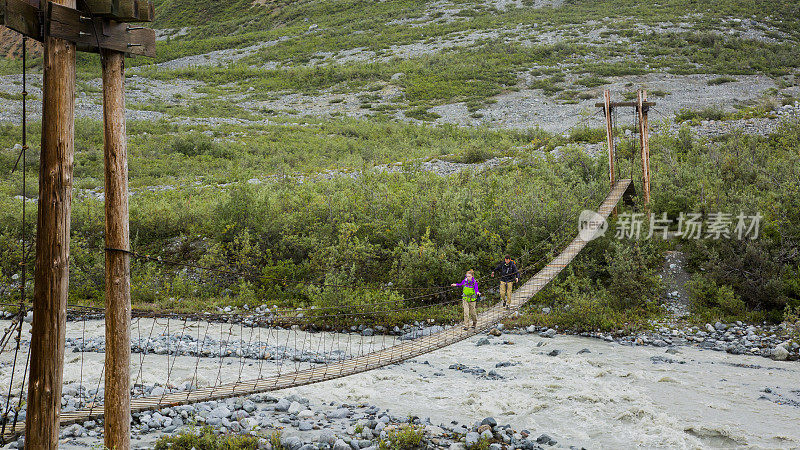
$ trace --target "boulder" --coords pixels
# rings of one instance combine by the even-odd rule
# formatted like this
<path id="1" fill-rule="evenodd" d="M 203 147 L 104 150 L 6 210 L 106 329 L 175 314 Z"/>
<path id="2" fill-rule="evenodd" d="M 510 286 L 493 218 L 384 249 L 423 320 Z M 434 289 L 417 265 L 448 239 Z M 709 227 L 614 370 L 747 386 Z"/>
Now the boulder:
<path id="1" fill-rule="evenodd" d="M 295 436 L 285 436 L 281 438 L 281 444 L 288 450 L 299 450 L 303 445 L 301 439 Z"/>
<path id="2" fill-rule="evenodd" d="M 329 429 L 323 429 L 320 433 L 318 437 L 318 442 L 327 444 L 333 446 L 336 442 L 336 437 L 333 431 Z"/>
<path id="3" fill-rule="evenodd" d="M 274 407 L 275 411 L 283 412 L 287 412 L 289 409 L 292 403 L 288 400 L 284 398 L 285 399 L 280 399 L 275 405 Z"/>
<path id="4" fill-rule="evenodd" d="M 556 331 L 552 328 L 549 328 L 549 329 L 545 331 L 540 333 L 540 336 L 546 338 L 552 338 L 556 335 Z"/>
<path id="5" fill-rule="evenodd" d="M 481 425 L 490 425 L 488 426 L 492 428 L 496 426 L 497 426 L 497 421 L 492 417 L 487 417 L 482 420 Z"/>
<path id="6" fill-rule="evenodd" d="M 290 406 L 287 411 L 290 414 L 298 414 L 299 412 L 304 410 L 305 408 L 303 405 L 298 402 L 292 402 Z"/>
<path id="7" fill-rule="evenodd" d="M 480 439 L 480 435 L 476 432 L 468 432 L 466 435 L 465 439 L 465 443 L 467 448 L 470 448 L 476 445 Z"/>
<path id="8" fill-rule="evenodd" d="M 351 450 L 351 446 L 341 439 L 337 439 L 339 440 L 336 440 L 333 446 L 333 450 Z"/>
<path id="9" fill-rule="evenodd" d="M 771 357 L 774 360 L 780 361 L 784 361 L 788 359 L 789 353 L 787 349 L 783 345 L 778 345 L 772 350 Z"/>

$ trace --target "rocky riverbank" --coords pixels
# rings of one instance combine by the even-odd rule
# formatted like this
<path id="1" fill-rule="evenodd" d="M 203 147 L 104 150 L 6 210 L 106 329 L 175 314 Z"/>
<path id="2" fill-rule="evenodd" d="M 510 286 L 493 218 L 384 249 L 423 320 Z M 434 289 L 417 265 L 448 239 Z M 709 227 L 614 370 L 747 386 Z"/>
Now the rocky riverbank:
<path id="1" fill-rule="evenodd" d="M 651 331 L 639 332 L 633 334 L 592 332 L 573 333 L 580 336 L 594 338 L 627 346 L 649 346 L 671 348 L 690 346 L 737 355 L 747 354 L 769 358 L 780 361 L 800 361 L 800 343 L 789 339 L 787 324 L 773 325 L 748 325 L 738 322 L 727 324 L 717 322 L 713 325 L 708 323 L 704 327 L 690 326 L 676 328 L 658 327 Z M 536 333 L 543 337 L 552 338 L 557 332 L 553 328 L 530 326 L 525 329 L 512 330 L 511 333 Z"/>
<path id="2" fill-rule="evenodd" d="M 277 397 L 270 394 L 256 394 L 245 397 L 163 408 L 157 411 L 134 413 L 132 417 L 132 448 L 151 448 L 160 437 L 196 432 L 203 427 L 210 427 L 219 435 L 242 434 L 259 437 L 259 449 L 272 450 L 278 442 L 286 450 L 374 450 L 395 440 L 405 439 L 403 434 L 415 435 L 420 442 L 419 448 L 448 449 L 475 448 L 482 445 L 493 450 L 510 449 L 534 450 L 554 446 L 559 442 L 546 433 L 535 434 L 528 430 L 515 430 L 509 425 L 499 424 L 492 416 L 471 424 L 461 424 L 455 421 L 445 424 L 434 425 L 429 418 L 397 415 L 373 405 L 331 402 L 320 404 L 312 403 L 309 399 L 295 395 Z M 69 425 L 63 428 L 60 434 L 61 447 L 67 449 L 92 447 L 103 439 L 103 420 L 97 419 Z M 74 393 L 87 390 L 82 386 L 73 386 L 75 392 L 69 390 L 63 395 L 64 403 L 70 403 Z M 23 448 L 25 437 L 21 437 L 1 448 L 13 449 Z M 24 409 L 19 420 L 24 420 Z"/>

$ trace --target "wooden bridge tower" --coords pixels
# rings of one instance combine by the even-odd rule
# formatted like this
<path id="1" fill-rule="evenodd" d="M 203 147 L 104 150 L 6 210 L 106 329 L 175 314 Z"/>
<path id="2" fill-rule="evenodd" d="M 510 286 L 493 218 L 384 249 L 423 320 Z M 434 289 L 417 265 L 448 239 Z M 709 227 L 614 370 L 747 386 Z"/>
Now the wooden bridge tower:
<path id="1" fill-rule="evenodd" d="M 650 106 L 655 106 L 654 102 L 647 101 L 647 91 L 640 88 L 637 92 L 637 97 L 636 101 L 612 102 L 610 90 L 604 90 L 604 102 L 596 103 L 596 107 L 604 108 L 606 126 L 610 184 L 612 188 L 616 180 L 616 157 L 613 130 L 614 126 L 612 113 L 614 108 L 621 107 L 633 107 L 635 112 L 639 127 L 641 164 L 642 168 L 643 200 L 645 208 L 649 208 L 650 198 L 650 192 L 649 133 L 648 114 Z"/>
<path id="2" fill-rule="evenodd" d="M 105 166 L 106 322 L 105 405 L 105 444 L 107 448 L 126 449 L 130 447 L 130 337 L 129 330 L 131 313 L 128 253 L 108 249 L 129 250 L 128 226 L 127 153 L 124 100 L 124 60 L 126 55 L 155 56 L 155 36 L 153 30 L 127 24 L 152 21 L 155 12 L 149 0 L 81 0 L 79 9 L 75 0 L 0 0 L 0 24 L 43 43 L 43 98 L 40 171 L 30 368 L 25 443 L 27 449 L 45 449 L 58 447 L 69 273 L 70 222 L 73 176 L 74 144 L 74 110 L 76 55 L 77 50 L 101 53 L 105 134 L 104 145 Z"/>

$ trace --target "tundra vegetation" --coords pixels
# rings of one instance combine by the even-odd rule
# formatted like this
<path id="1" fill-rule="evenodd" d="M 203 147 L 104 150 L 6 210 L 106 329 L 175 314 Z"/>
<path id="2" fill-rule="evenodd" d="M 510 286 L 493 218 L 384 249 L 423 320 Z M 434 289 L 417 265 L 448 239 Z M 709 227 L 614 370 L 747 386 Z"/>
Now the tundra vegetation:
<path id="1" fill-rule="evenodd" d="M 651 2 L 566 0 L 560 7 L 533 8 L 533 0 L 523 0 L 524 7 L 498 9 L 489 2 L 451 0 L 444 8 L 413 0 L 233 1 L 157 0 L 155 27 L 164 31 L 156 60 L 130 59 L 128 72 L 154 82 L 196 83 L 203 97 L 130 101 L 128 108 L 166 114 L 161 121 L 128 121 L 132 248 L 163 261 L 134 257 L 132 273 L 134 306 L 154 310 L 204 311 L 219 307 L 365 305 L 362 320 L 394 325 L 422 319 L 457 321 L 456 292 L 416 299 L 459 278 L 468 267 L 485 277 L 500 254 L 512 253 L 529 276 L 574 233 L 580 210 L 596 207 L 608 188 L 605 157 L 585 154 L 583 145 L 604 142 L 602 129 L 579 127 L 567 135 L 552 135 L 535 128 L 520 131 L 425 124 L 439 116 L 430 108 L 462 101 L 474 118 L 501 93 L 537 88 L 562 104 L 588 99 L 615 77 L 656 73 L 709 75 L 708 86 L 725 85 L 744 75 L 764 75 L 781 87 L 797 85 L 800 6 L 792 0 L 666 0 Z M 685 128 L 652 136 L 653 212 L 676 220 L 680 212 L 762 214 L 759 239 L 596 240 L 524 313 L 519 322 L 558 325 L 563 328 L 613 330 L 644 327 L 663 314 L 664 285 L 658 276 L 665 250 L 680 249 L 688 255 L 693 312 L 688 320 L 777 320 L 796 317 L 800 307 L 799 124 L 790 122 L 766 138 L 736 133 L 710 139 L 694 138 L 687 128 L 705 121 L 764 117 L 791 98 L 775 94 L 773 102 L 732 111 L 714 107 L 682 110 L 673 119 Z M 90 305 L 103 304 L 102 123 L 82 117 L 76 122 L 75 198 L 72 216 L 71 303 Z M 37 198 L 39 122 L 30 123 L 27 188 L 23 190 L 21 168 L 15 171 L 21 127 L 0 124 L 0 299 L 14 302 L 21 249 L 21 197 Z M 252 106 L 285 94 L 355 94 L 369 118 L 298 116 L 298 112 Z M 476 165 L 503 156 L 499 167 L 444 176 L 420 170 L 420 164 L 433 158 Z M 79 91 L 96 95 L 100 66 L 96 55 L 79 54 Z M 155 65 L 216 50 L 238 55 L 234 61 L 172 68 Z M 640 176 L 633 146 L 620 128 L 620 173 Z M 0 74 L 19 74 L 19 60 L 1 59 Z M 29 202 L 25 236 L 33 242 L 35 203 Z M 320 326 L 337 327 L 344 325 L 322 314 L 311 318 Z M 405 310 L 388 315 L 379 310 L 388 300 Z M 19 102 L 17 94 L 2 93 L 2 102 Z M 226 123 L 175 119 L 230 118 Z M 403 52 L 423 44 L 435 50 Z M 41 67 L 41 58 L 31 58 L 32 71 Z M 383 91 L 399 93 L 387 103 Z M 397 120 L 397 112 L 418 121 Z M 363 58 L 347 57 L 354 48 Z M 671 93 L 651 91 L 652 98 Z"/>

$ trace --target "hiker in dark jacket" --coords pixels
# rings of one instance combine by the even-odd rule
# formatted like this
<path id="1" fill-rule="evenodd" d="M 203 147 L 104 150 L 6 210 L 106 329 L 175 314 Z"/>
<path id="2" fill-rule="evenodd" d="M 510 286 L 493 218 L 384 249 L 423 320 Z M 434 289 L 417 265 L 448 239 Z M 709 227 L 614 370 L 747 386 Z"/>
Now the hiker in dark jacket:
<path id="1" fill-rule="evenodd" d="M 500 296 L 503 302 L 503 307 L 509 307 L 509 304 L 514 283 L 519 281 L 519 274 L 515 262 L 511 260 L 510 255 L 505 255 L 503 262 L 499 263 L 491 274 L 493 278 L 496 272 L 500 277 Z"/>

